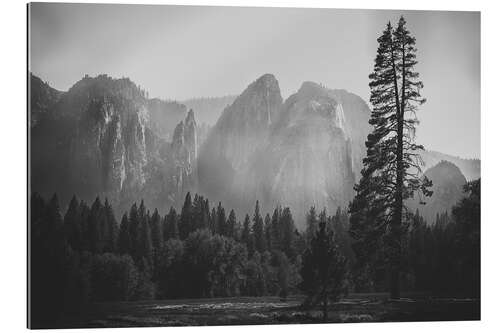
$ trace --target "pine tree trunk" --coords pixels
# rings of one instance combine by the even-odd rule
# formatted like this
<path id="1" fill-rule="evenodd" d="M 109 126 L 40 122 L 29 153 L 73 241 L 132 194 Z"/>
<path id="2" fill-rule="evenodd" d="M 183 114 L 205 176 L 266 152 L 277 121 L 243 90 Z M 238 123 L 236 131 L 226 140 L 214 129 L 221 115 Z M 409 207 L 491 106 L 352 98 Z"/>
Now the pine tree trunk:
<path id="1" fill-rule="evenodd" d="M 401 245 L 401 227 L 402 223 L 404 174 L 403 157 L 403 139 L 404 113 L 403 109 L 404 87 L 404 80 L 402 86 L 403 92 L 400 100 L 396 73 L 396 68 L 393 53 L 393 61 L 392 63 L 394 75 L 394 91 L 396 99 L 397 129 L 396 165 L 396 180 L 395 201 L 392 220 L 391 223 L 391 248 L 392 258 L 390 258 L 391 266 L 391 284 L 390 288 L 391 298 L 396 299 L 400 297 L 400 287 L 399 283 L 400 273 Z"/>
<path id="2" fill-rule="evenodd" d="M 403 154 L 403 114 L 401 111 L 398 118 L 397 141 L 397 150 L 396 159 L 397 171 L 396 182 L 395 205 L 394 214 L 391 228 L 392 230 L 392 245 L 393 257 L 391 260 L 391 298 L 396 299 L 400 298 L 400 262 L 402 253 L 401 252 L 402 229 L 403 196 L 404 177 Z"/>

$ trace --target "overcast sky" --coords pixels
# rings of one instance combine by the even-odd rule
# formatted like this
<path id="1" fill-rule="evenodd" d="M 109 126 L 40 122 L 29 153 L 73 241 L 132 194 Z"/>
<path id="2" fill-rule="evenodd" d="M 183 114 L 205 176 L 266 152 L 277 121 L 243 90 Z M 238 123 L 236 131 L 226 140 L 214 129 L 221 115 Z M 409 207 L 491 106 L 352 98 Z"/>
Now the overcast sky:
<path id="1" fill-rule="evenodd" d="M 264 73 L 272 73 L 278 78 L 284 99 L 297 90 L 303 81 L 316 81 L 332 88 L 344 88 L 368 100 L 368 75 L 372 69 L 377 46 L 376 40 L 389 20 L 396 23 L 401 14 L 405 16 L 409 29 L 417 40 L 417 68 L 424 83 L 423 95 L 428 100 L 419 113 L 421 123 L 417 132 L 417 140 L 427 148 L 464 157 L 480 157 L 480 16 L 478 12 L 387 11 L 318 9 L 209 7 L 72 4 L 38 4 L 31 6 L 31 54 L 30 65 L 32 72 L 57 89 L 66 90 L 86 74 L 93 76 L 103 73 L 116 77 L 128 77 L 148 91 L 150 96 L 180 100 L 192 97 L 238 94 L 251 82 Z"/>

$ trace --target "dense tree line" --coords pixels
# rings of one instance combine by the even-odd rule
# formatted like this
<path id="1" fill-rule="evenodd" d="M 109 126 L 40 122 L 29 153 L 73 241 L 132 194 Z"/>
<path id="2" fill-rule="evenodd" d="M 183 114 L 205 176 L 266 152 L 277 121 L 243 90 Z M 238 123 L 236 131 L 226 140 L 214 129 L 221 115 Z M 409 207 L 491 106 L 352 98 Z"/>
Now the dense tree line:
<path id="1" fill-rule="evenodd" d="M 412 218 L 408 240 L 408 256 L 407 273 L 411 278 L 409 287 L 416 290 L 430 292 L 435 295 L 461 296 L 478 298 L 480 294 L 480 179 L 468 183 L 464 186 L 465 198 L 455 205 L 450 213 L 437 214 L 434 225 L 428 225 L 417 212 Z"/>
<path id="2" fill-rule="evenodd" d="M 289 208 L 276 207 L 272 214 L 262 214 L 257 201 L 252 216 L 246 214 L 241 223 L 232 209 L 228 214 L 220 203 L 211 209 L 208 200 L 198 195 L 187 194 L 180 213 L 173 208 L 163 217 L 156 209 L 151 213 L 143 203 L 133 204 L 118 224 L 109 201 L 97 198 L 90 206 L 74 197 L 63 216 L 56 194 L 47 202 L 36 193 L 31 196 L 31 239 L 30 282 L 32 319 L 35 326 L 50 326 L 64 311 L 79 311 L 92 302 L 207 297 L 252 296 L 275 295 L 286 298 L 290 294 L 302 293 L 306 295 L 305 305 L 314 306 L 321 305 L 325 311 L 329 302 L 333 302 L 347 292 L 389 291 L 390 274 L 383 254 L 368 263 L 358 260 L 355 251 L 356 242 L 349 233 L 349 213 L 339 208 L 331 217 L 324 209 L 318 213 L 313 206 L 306 215 L 306 229 L 300 233 L 296 228 Z M 452 212 L 439 214 L 433 224 L 427 223 L 417 212 L 408 216 L 403 225 L 408 231 L 402 242 L 402 291 L 417 291 L 440 295 L 479 296 L 480 180 L 465 185 L 466 197 L 453 208 Z"/>
<path id="3" fill-rule="evenodd" d="M 91 302 L 112 301 L 126 301 L 171 298 L 232 296 L 245 295 L 251 296 L 278 295 L 285 297 L 290 293 L 296 293 L 300 277 L 300 254 L 304 251 L 305 243 L 296 228 L 289 208 L 276 207 L 272 214 L 262 215 L 258 200 L 251 218 L 247 213 L 243 222 L 238 220 L 233 209 L 227 214 L 221 203 L 211 209 L 208 200 L 201 196 L 188 193 L 179 214 L 172 206 L 167 215 L 161 217 L 157 209 L 151 213 L 142 202 L 133 204 L 118 224 L 111 206 L 107 200 L 102 201 L 98 197 L 90 206 L 73 196 L 65 213 L 61 212 L 57 196 L 53 196 L 48 202 L 34 192 L 31 198 L 31 280 L 32 320 L 40 326 L 54 322 L 64 309 L 77 311 Z"/>
<path id="4" fill-rule="evenodd" d="M 480 179 L 467 183 L 464 187 L 465 197 L 453 207 L 451 211 L 438 214 L 433 221 L 425 221 L 418 210 L 414 213 L 406 214 L 402 224 L 405 231 L 401 241 L 401 276 L 400 281 L 402 291 L 421 292 L 436 296 L 471 297 L 476 298 L 480 297 Z M 372 256 L 370 261 L 358 260 L 355 254 L 350 266 L 350 275 L 352 279 L 352 291 L 359 292 L 385 292 L 390 289 L 390 278 L 388 260 L 385 249 L 381 248 L 376 254 Z M 356 241 L 352 239 L 352 249 L 356 251 Z"/>

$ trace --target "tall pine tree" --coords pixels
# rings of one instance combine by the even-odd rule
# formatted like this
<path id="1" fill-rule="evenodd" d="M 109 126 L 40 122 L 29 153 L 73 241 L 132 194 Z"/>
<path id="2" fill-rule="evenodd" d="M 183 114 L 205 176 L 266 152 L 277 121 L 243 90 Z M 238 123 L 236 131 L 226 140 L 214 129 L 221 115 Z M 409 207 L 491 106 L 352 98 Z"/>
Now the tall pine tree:
<path id="1" fill-rule="evenodd" d="M 403 219 L 406 212 L 404 201 L 412 196 L 417 191 L 425 196 L 433 194 L 427 189 L 432 183 L 421 175 L 422 160 L 419 155 L 419 151 L 423 150 L 423 146 L 417 145 L 414 141 L 416 126 L 418 122 L 416 115 L 417 107 L 426 101 L 420 95 L 420 90 L 423 86 L 414 67 L 417 63 L 416 59 L 415 38 L 411 36 L 406 27 L 406 22 L 402 16 L 395 30 L 389 22 L 378 40 L 379 44 L 373 73 L 369 74 L 371 94 L 370 101 L 373 107 L 370 123 L 375 128 L 368 136 L 366 143 L 367 155 L 363 161 L 364 165 L 360 181 L 355 187 L 356 195 L 350 206 L 350 232 L 355 241 L 353 247 L 361 262 L 370 262 L 377 250 L 384 249 L 388 255 L 390 265 L 391 287 L 391 297 L 399 299 L 399 286 L 403 236 L 406 231 L 403 224 Z"/>

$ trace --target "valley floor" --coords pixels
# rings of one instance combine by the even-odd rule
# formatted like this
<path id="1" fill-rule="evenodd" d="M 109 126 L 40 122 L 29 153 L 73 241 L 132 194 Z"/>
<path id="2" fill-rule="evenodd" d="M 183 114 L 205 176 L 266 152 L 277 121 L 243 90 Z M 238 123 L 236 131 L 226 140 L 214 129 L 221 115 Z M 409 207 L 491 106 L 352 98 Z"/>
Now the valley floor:
<path id="1" fill-rule="evenodd" d="M 111 327 L 156 326 L 243 325 L 265 324 L 322 323 L 322 312 L 318 310 L 305 310 L 300 307 L 302 296 L 295 296 L 283 301 L 276 297 L 249 297 L 175 300 L 110 303 L 93 304 L 85 315 L 75 316 L 66 316 L 60 327 Z M 397 301 L 389 300 L 387 294 L 352 294 L 329 307 L 329 323 L 361 322 L 424 321 L 480 320 L 480 300 L 474 299 L 435 298 L 422 296 L 410 295 Z"/>

